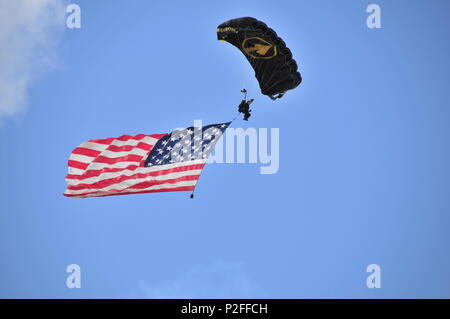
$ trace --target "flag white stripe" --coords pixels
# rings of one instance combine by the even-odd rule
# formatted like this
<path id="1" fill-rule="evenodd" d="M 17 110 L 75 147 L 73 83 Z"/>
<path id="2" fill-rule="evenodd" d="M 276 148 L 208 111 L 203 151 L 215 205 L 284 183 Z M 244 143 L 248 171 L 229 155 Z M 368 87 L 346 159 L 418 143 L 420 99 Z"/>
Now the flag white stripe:
<path id="1" fill-rule="evenodd" d="M 138 193 L 152 190 L 165 189 L 170 189 L 187 186 L 195 186 L 197 182 L 197 180 L 192 180 L 194 181 L 182 181 L 177 183 L 171 184 L 171 183 L 156 185 L 143 189 L 131 189 L 124 191 L 127 193 Z M 97 192 L 92 194 L 77 196 L 72 196 L 75 197 L 92 197 L 108 195 L 113 195 L 111 194 L 118 195 L 122 193 L 120 192 L 119 192 L 97 191 L 99 192 Z"/>
<path id="2" fill-rule="evenodd" d="M 126 156 L 131 155 L 137 155 L 142 157 L 140 158 L 142 158 L 148 154 L 150 152 L 137 148 L 127 152 L 122 152 L 104 151 L 100 154 L 97 156 L 90 156 L 72 153 L 69 159 L 77 161 L 88 164 L 92 162 L 95 158 L 99 156 L 103 156 L 108 158 L 111 159 L 115 159 Z"/>
<path id="3" fill-rule="evenodd" d="M 89 142 L 85 142 L 78 146 L 80 148 L 84 148 L 93 150 L 98 151 L 103 151 L 111 145 L 118 146 L 116 147 L 129 146 L 133 146 L 133 147 L 140 143 L 144 143 L 153 146 L 159 140 L 149 136 L 147 136 L 143 138 L 139 140 L 140 139 L 130 139 L 126 141 L 114 140 L 109 144 L 98 143 L 90 141 Z"/>
<path id="4" fill-rule="evenodd" d="M 80 148 L 84 148 L 96 151 L 102 151 L 106 149 L 109 145 L 105 144 L 101 144 L 92 142 L 85 142 L 78 146 Z"/>
<path id="5" fill-rule="evenodd" d="M 136 191 L 142 191 L 148 189 L 154 189 L 151 187 L 155 187 L 163 185 L 177 185 L 184 182 L 191 182 L 189 181 L 181 181 L 173 183 L 169 183 L 154 185 L 144 189 L 138 188 L 133 188 L 132 186 L 142 182 L 149 181 L 155 181 L 154 176 L 149 176 L 149 177 L 138 179 L 132 179 L 128 180 L 102 188 L 98 189 L 99 188 L 84 188 L 81 190 L 74 190 L 66 189 L 65 194 L 73 195 L 93 192 L 114 190 L 114 192 L 127 191 L 131 190 L 136 189 Z M 198 175 L 200 174 L 201 170 L 195 170 L 191 171 L 182 172 L 179 177 Z"/>
<path id="6" fill-rule="evenodd" d="M 109 145 L 119 146 L 117 147 L 126 146 L 135 146 L 140 143 L 142 142 L 151 145 L 155 145 L 158 140 L 152 137 L 148 136 L 145 137 L 139 140 L 137 139 L 130 139 L 126 141 L 115 140 Z"/>
<path id="7" fill-rule="evenodd" d="M 125 172 L 125 171 L 120 172 L 108 173 L 101 174 L 100 176 L 96 177 L 87 178 L 82 180 L 70 179 L 66 179 L 67 184 L 71 186 L 75 186 L 84 184 L 88 184 L 87 185 L 123 176 L 131 176 L 135 174 L 139 174 L 143 173 L 139 170 L 135 171 L 129 171 Z M 184 176 L 186 176 L 185 172 L 189 172 L 188 176 L 189 175 L 193 175 L 200 174 L 201 170 L 202 169 L 198 169 L 194 170 L 189 170 L 180 172 L 176 172 L 155 176 L 150 176 L 143 178 L 137 178 L 129 179 L 135 183 L 139 183 L 140 181 L 151 180 L 165 180 L 177 178 Z M 118 183 L 113 185 L 119 185 Z"/>
<path id="8" fill-rule="evenodd" d="M 116 152 L 108 150 L 103 151 L 99 156 L 104 156 L 113 159 L 129 155 L 135 155 L 146 156 L 149 152 L 149 151 L 138 148 L 131 149 L 133 150 L 122 152 Z"/>
<path id="9" fill-rule="evenodd" d="M 78 176 L 81 175 L 87 171 L 85 170 L 72 167 L 69 166 L 68 169 L 68 174 L 70 175 L 74 175 Z"/>
<path id="10" fill-rule="evenodd" d="M 140 167 L 135 170 L 131 170 L 125 169 L 119 172 L 125 173 L 123 172 L 144 173 L 148 173 L 158 171 L 166 170 L 174 168 L 198 164 L 202 164 L 206 163 L 206 159 L 197 159 L 199 160 L 186 161 L 177 163 L 161 165 L 154 166 L 148 167 Z M 82 177 L 83 173 L 87 171 L 92 169 L 90 166 L 88 170 L 83 170 L 69 167 L 69 174 L 74 175 L 78 177 Z M 115 165 L 126 162 L 120 162 L 113 165 L 105 164 L 111 168 L 124 168 L 122 167 L 118 167 Z M 70 169 L 78 170 L 78 173 L 70 173 Z M 131 165 L 137 165 L 133 161 Z M 128 165 L 125 165 L 126 168 L 129 164 L 130 165 L 128 161 Z M 99 164 L 101 163 L 96 163 Z"/>
<path id="11" fill-rule="evenodd" d="M 96 157 L 85 156 L 87 155 L 73 154 L 73 152 L 69 158 L 69 160 L 81 162 L 87 164 L 88 164 Z"/>
<path id="12" fill-rule="evenodd" d="M 102 163 L 97 163 L 95 162 L 90 164 L 86 170 L 86 171 L 91 170 L 100 170 L 106 168 L 125 168 L 131 165 L 139 165 L 141 161 L 125 161 L 121 162 L 118 162 L 114 164 Z"/>

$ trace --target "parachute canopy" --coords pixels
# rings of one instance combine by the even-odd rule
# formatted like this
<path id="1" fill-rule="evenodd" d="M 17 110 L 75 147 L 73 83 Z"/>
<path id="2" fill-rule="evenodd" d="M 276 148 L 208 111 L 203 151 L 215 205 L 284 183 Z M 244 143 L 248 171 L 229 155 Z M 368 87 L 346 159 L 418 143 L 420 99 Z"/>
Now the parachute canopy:
<path id="1" fill-rule="evenodd" d="M 217 29 L 218 40 L 229 42 L 240 50 L 246 57 L 255 71 L 255 75 L 259 83 L 262 94 L 267 95 L 272 99 L 281 98 L 285 92 L 296 87 L 301 83 L 302 79 L 298 69 L 296 61 L 292 57 L 292 53 L 283 40 L 277 36 L 276 32 L 270 28 L 263 22 L 251 17 L 245 17 L 230 20 L 219 25 Z"/>

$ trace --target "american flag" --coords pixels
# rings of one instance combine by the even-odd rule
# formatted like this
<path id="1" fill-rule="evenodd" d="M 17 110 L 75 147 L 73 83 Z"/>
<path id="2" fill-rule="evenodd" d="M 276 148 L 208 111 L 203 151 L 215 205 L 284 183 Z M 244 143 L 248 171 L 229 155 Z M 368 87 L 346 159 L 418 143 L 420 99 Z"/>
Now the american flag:
<path id="1" fill-rule="evenodd" d="M 199 127 L 192 127 L 176 130 L 168 134 L 155 134 L 149 135 L 139 134 L 134 136 L 124 135 L 117 138 L 97 139 L 89 140 L 73 150 L 68 161 L 68 174 L 66 178 L 67 187 L 64 196 L 81 198 L 89 197 L 172 191 L 193 191 L 208 157 L 214 146 L 231 122 L 227 122 Z"/>

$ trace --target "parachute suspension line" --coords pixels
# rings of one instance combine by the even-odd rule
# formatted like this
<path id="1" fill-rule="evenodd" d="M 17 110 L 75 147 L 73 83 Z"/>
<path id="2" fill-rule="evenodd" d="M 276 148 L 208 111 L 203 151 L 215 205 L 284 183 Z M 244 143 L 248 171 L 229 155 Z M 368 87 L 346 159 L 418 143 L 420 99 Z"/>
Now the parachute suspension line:
<path id="1" fill-rule="evenodd" d="M 238 113 L 231 121 L 230 126 L 232 122 L 233 123 L 240 115 L 239 111 Z"/>
<path id="2" fill-rule="evenodd" d="M 245 100 L 246 102 L 247 98 L 247 92 L 248 92 L 244 87 L 240 92 L 244 94 L 244 96 L 243 100 Z"/>

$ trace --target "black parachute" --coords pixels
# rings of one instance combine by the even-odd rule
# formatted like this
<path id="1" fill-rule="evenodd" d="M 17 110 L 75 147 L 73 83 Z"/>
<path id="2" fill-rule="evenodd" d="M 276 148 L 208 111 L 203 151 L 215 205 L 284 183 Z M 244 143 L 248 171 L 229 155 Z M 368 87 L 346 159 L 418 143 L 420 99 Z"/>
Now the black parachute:
<path id="1" fill-rule="evenodd" d="M 255 71 L 255 75 L 259 83 L 262 94 L 267 95 L 272 99 L 281 98 L 285 92 L 296 87 L 301 83 L 302 79 L 298 69 L 296 61 L 292 57 L 292 53 L 283 40 L 277 36 L 276 32 L 270 28 L 264 23 L 252 17 L 245 17 L 230 20 L 219 25 L 217 29 L 218 40 L 229 42 L 240 50 L 246 57 Z"/>

